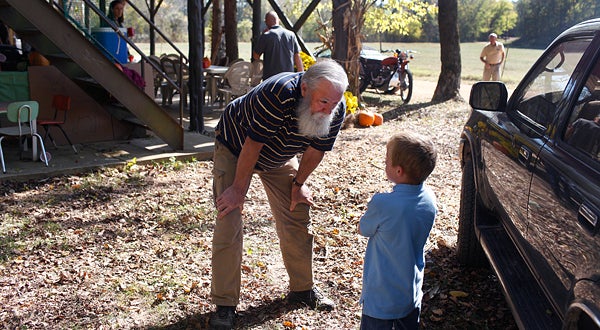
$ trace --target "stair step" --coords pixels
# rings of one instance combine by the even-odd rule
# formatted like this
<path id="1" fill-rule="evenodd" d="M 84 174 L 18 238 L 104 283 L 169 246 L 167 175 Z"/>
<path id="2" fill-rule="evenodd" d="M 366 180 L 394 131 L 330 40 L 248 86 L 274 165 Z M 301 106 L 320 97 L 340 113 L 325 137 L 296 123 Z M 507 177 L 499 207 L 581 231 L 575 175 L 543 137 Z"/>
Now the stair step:
<path id="1" fill-rule="evenodd" d="M 44 56 L 49 59 L 56 59 L 71 60 L 71 59 L 67 54 L 63 53 L 50 53 L 49 55 L 47 52 Z"/>
<path id="2" fill-rule="evenodd" d="M 79 82 L 91 85 L 99 85 L 99 84 L 94 78 L 90 77 L 75 77 L 71 79 L 74 81 Z"/>

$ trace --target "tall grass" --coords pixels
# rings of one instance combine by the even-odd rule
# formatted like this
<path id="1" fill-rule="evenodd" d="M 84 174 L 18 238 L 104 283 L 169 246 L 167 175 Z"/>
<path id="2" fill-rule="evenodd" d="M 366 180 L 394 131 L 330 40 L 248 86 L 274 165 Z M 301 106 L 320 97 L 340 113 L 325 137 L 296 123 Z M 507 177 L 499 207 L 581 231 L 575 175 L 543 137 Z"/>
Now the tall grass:
<path id="1" fill-rule="evenodd" d="M 440 45 L 436 43 L 365 43 L 365 45 L 376 49 L 380 49 L 389 54 L 396 49 L 414 51 L 414 59 L 410 62 L 410 67 L 415 77 L 437 80 L 441 69 Z M 515 84 L 520 81 L 527 71 L 537 59 L 543 51 L 538 49 L 513 48 L 507 45 L 507 59 L 503 67 L 502 80 L 508 84 Z M 483 71 L 483 65 L 479 59 L 480 52 L 485 43 L 478 42 L 474 43 L 461 43 L 461 80 L 474 81 L 481 79 Z M 247 61 L 251 58 L 251 45 L 247 42 L 240 42 L 239 47 L 239 56 Z M 167 44 L 156 44 L 156 54 L 173 53 L 173 49 Z M 149 43 L 138 43 L 138 47 L 147 54 L 149 54 Z M 188 44 L 175 44 L 184 54 L 188 54 Z M 306 43 L 307 49 L 313 51 L 321 44 L 317 43 Z M 208 44 L 206 50 L 211 49 Z"/>

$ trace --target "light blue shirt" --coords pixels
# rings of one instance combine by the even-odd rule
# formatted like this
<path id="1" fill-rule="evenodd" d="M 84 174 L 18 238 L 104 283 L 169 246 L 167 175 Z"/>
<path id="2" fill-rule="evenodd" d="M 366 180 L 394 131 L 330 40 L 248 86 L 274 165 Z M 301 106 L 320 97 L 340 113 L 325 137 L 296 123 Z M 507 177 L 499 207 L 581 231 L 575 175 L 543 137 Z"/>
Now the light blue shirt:
<path id="1" fill-rule="evenodd" d="M 436 200 L 434 193 L 423 184 L 417 185 L 398 184 L 394 186 L 392 192 L 375 194 L 368 204 L 368 208 L 360 221 L 360 233 L 369 238 L 365 255 L 363 277 L 363 287 L 360 301 L 363 306 L 363 313 L 374 318 L 389 320 L 405 317 L 417 307 L 421 306 L 423 277 L 425 264 L 424 247 L 434 222 L 437 213 Z"/>

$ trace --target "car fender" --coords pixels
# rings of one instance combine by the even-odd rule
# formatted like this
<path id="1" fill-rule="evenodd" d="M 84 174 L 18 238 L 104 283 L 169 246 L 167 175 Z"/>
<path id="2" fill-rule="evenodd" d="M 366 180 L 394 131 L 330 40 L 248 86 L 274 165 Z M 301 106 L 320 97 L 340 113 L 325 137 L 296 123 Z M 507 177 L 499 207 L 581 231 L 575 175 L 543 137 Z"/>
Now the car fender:
<path id="1" fill-rule="evenodd" d="M 459 143 L 459 157 L 461 169 L 465 166 L 466 162 L 472 162 L 474 173 L 474 178 L 476 190 L 481 193 L 483 188 L 482 185 L 483 180 L 482 175 L 484 175 L 484 169 L 481 150 L 481 146 L 477 136 L 479 127 L 473 127 L 479 124 L 471 122 L 464 126 Z M 480 119 L 484 117 L 479 117 Z"/>
<path id="2" fill-rule="evenodd" d="M 577 282 L 572 292 L 574 298 L 568 306 L 564 319 L 564 325 L 563 329 L 581 329 L 600 328 L 600 320 L 598 316 L 600 312 L 595 306 L 593 299 L 596 297 L 600 296 L 600 287 L 598 282 L 586 279 L 582 279 Z"/>

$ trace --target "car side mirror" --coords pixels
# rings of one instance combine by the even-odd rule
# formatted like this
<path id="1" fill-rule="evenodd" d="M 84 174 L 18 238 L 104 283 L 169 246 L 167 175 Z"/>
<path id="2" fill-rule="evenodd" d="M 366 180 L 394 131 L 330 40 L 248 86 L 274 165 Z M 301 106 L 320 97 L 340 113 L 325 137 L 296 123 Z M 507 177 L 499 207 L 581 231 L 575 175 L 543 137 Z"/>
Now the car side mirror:
<path id="1" fill-rule="evenodd" d="M 485 81 L 487 82 L 477 82 L 472 87 L 469 100 L 469 105 L 474 109 L 492 111 L 504 111 L 506 108 L 508 96 L 507 89 L 504 83 L 495 81 L 491 82 Z"/>

